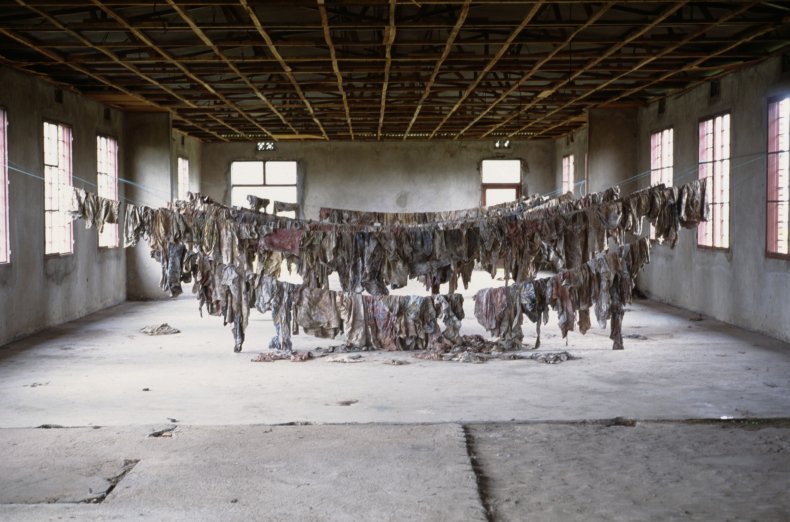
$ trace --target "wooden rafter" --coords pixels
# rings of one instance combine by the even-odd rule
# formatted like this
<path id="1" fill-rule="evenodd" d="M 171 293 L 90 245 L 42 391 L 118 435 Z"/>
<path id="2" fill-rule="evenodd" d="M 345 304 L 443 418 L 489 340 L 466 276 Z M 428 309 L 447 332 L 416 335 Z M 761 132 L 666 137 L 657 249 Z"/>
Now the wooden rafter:
<path id="1" fill-rule="evenodd" d="M 18 4 L 30 10 L 48 21 L 52 24 L 79 41 L 85 46 L 97 50 L 109 58 L 115 63 L 128 70 L 145 81 L 149 84 L 156 86 L 183 103 L 188 107 L 194 108 L 197 107 L 194 103 L 186 99 L 171 89 L 139 70 L 136 66 L 129 64 L 122 60 L 116 55 L 100 46 L 96 45 L 79 33 L 62 24 L 58 19 L 22 0 L 16 0 Z"/>
<path id="2" fill-rule="evenodd" d="M 106 86 L 116 90 L 132 98 L 141 101 L 144 105 L 149 105 L 157 109 L 171 113 L 174 118 L 180 119 L 200 130 L 215 137 L 221 141 L 228 141 L 226 138 L 202 125 L 181 116 L 172 109 L 166 107 L 156 103 L 109 80 L 102 75 L 93 72 L 68 59 L 56 51 L 43 49 L 38 46 L 33 42 L 21 36 L 0 27 L 0 34 L 17 42 L 47 57 L 54 62 L 70 68 L 88 77 L 93 79 Z"/>
<path id="3" fill-rule="evenodd" d="M 328 140 L 329 138 L 323 126 L 317 117 L 312 105 L 305 95 L 302 89 L 296 79 L 291 68 L 278 51 L 272 39 L 263 26 L 255 12 L 249 4 L 247 0 L 239 0 L 256 29 L 265 42 L 269 50 L 279 63 L 295 90 L 297 94 L 304 104 L 316 125 L 318 126 L 324 139 Z"/>
<path id="4" fill-rule="evenodd" d="M 377 141 L 381 138 L 386 106 L 386 102 L 388 86 L 392 61 L 391 54 L 391 50 L 396 34 L 396 22 L 395 17 L 397 0 L 390 0 L 389 5 L 389 23 L 384 32 L 385 58 L 384 81 L 382 86 L 380 102 L 380 111 L 377 134 Z"/>
<path id="5" fill-rule="evenodd" d="M 490 128 L 482 137 L 486 137 L 515 118 L 529 110 L 536 105 L 565 86 L 572 83 L 577 78 L 599 64 L 604 60 L 620 50 L 628 44 L 648 33 L 664 20 L 680 10 L 689 0 L 684 0 L 671 5 L 651 23 L 633 32 L 626 38 L 612 46 L 604 53 L 589 62 L 583 67 L 578 69 L 567 78 L 555 84 L 550 88 L 543 91 L 537 95 L 525 106 L 521 109 Z M 481 119 L 500 102 L 511 94 L 533 76 L 537 69 L 543 66 L 553 55 L 549 54 L 546 59 L 540 62 L 518 82 L 504 93 L 492 103 L 491 107 L 483 112 L 464 128 L 459 135 L 464 133 Z M 578 32 L 577 30 L 568 41 L 568 44 Z"/>
<path id="6" fill-rule="evenodd" d="M 209 37 L 200 28 L 183 8 L 176 4 L 174 0 L 167 0 L 167 2 L 192 29 L 195 34 L 227 65 L 230 70 L 234 72 L 267 107 L 271 111 L 281 120 L 283 124 L 290 128 L 295 133 L 299 133 L 276 107 L 272 103 L 250 80 L 245 74 L 241 72 L 235 64 L 225 56 Z M 272 133 L 267 129 L 259 125 L 260 128 L 268 135 L 273 137 Z"/>
<path id="7" fill-rule="evenodd" d="M 468 16 L 471 0 L 465 0 L 460 12 L 458 18 L 449 35 L 440 58 L 437 60 L 432 73 L 427 83 L 409 124 L 402 139 L 406 140 L 410 132 L 419 115 L 424 103 L 428 97 L 442 65 L 447 58 L 460 31 Z"/>
<path id="8" fill-rule="evenodd" d="M 635 87 L 626 91 L 622 92 L 603 103 L 614 103 L 625 97 L 630 96 L 650 86 L 663 81 L 679 73 L 694 69 L 698 65 L 709 59 L 750 41 L 776 29 L 776 25 L 772 24 L 771 25 L 760 27 L 735 41 L 729 45 L 711 53 L 709 57 L 699 59 L 675 71 L 669 72 L 644 84 Z M 538 136 L 568 123 L 568 118 L 567 119 L 548 127 L 535 134 Z M 788 23 L 787 18 L 783 23 Z"/>
<path id="9" fill-rule="evenodd" d="M 338 89 L 341 95 L 351 140 L 354 140 L 354 134 L 347 95 L 343 85 L 343 78 L 339 68 L 338 62 L 330 31 L 328 15 L 324 4 L 326 0 L 317 0 L 322 23 L 322 27 L 325 41 L 328 47 L 332 64 L 332 68 L 336 77 Z"/>
<path id="10" fill-rule="evenodd" d="M 418 0 L 419 7 L 410 0 L 266 0 L 164 0 L 154 10 L 148 0 L 0 0 L 0 28 L 17 38 L 0 33 L 0 65 L 8 65 L 128 110 L 164 110 L 173 115 L 174 128 L 207 140 L 292 139 L 390 140 L 395 139 L 486 139 L 492 136 L 558 136 L 584 125 L 583 110 L 612 102 L 640 104 L 662 93 L 678 93 L 724 73 L 757 62 L 790 47 L 789 10 L 775 2 L 707 2 L 700 0 L 659 0 L 647 4 L 628 0 L 589 2 L 574 0 Z M 513 30 L 528 15 L 532 19 L 518 32 Z M 603 15 L 595 13 L 611 5 Z"/>
<path id="11" fill-rule="evenodd" d="M 515 39 L 537 14 L 544 4 L 544 0 L 538 0 L 532 7 L 517 27 L 513 30 L 494 56 L 475 79 L 467 88 L 451 109 L 431 133 L 429 139 L 432 139 L 471 94 L 478 85 L 491 70 L 506 52 Z"/>
<path id="12" fill-rule="evenodd" d="M 131 25 L 121 16 L 98 0 L 92 0 L 93 4 L 125 28 L 139 40 L 180 70 L 186 76 L 191 80 L 201 85 L 210 93 L 215 96 L 242 116 L 265 133 L 268 132 L 254 120 L 250 118 L 233 102 L 215 89 L 205 81 L 198 77 L 182 64 L 172 55 L 160 47 L 142 32 Z M 235 134 L 247 137 L 246 133 L 228 123 L 227 121 L 220 119 L 212 115 L 208 115 L 211 119 L 231 130 Z"/>
<path id="13" fill-rule="evenodd" d="M 714 22 L 706 25 L 697 31 L 685 37 L 656 55 L 645 58 L 628 71 L 614 77 L 604 82 L 576 97 L 541 117 L 534 120 L 528 124 L 509 134 L 509 137 L 526 130 L 531 126 L 584 99 L 592 94 L 633 73 L 664 55 L 670 53 L 676 49 L 693 41 L 730 19 L 739 16 L 752 7 L 760 2 L 754 0 L 751 4 L 747 4 Z M 674 70 L 666 73 L 659 78 L 637 88 L 633 93 L 637 92 L 657 82 L 668 78 L 682 71 Z M 715 54 L 717 55 L 735 47 L 743 42 L 736 42 L 736 44 L 727 46 Z M 713 56 L 707 55 L 696 61 L 701 63 Z M 608 99 L 605 103 L 611 103 L 623 97 Z M 687 70 L 695 66 L 685 66 L 683 70 Z M 557 124 L 550 128 L 556 128 Z"/>

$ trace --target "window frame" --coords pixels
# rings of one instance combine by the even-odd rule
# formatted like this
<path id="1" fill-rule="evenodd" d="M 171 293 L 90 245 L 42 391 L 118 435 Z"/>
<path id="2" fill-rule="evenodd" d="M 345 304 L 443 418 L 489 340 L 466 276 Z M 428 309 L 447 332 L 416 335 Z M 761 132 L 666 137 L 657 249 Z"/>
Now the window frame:
<path id="1" fill-rule="evenodd" d="M 674 127 L 670 125 L 654 131 L 650 133 L 650 170 L 651 178 L 650 182 L 651 186 L 658 183 L 664 183 L 661 172 L 669 168 L 671 173 L 672 181 L 668 186 L 674 186 L 674 168 L 675 150 Z M 658 135 L 663 136 L 666 131 L 671 131 L 672 135 L 672 164 L 668 167 L 663 165 L 663 154 L 662 157 L 662 166 L 656 169 L 653 168 L 653 136 Z M 653 176 L 653 172 L 659 172 L 659 180 L 654 183 Z M 663 140 L 662 142 L 662 150 L 663 148 Z"/>
<path id="2" fill-rule="evenodd" d="M 10 196 L 9 198 L 10 187 L 8 165 L 8 139 L 7 141 L 9 123 L 8 122 L 7 110 L 4 106 L 0 106 L 0 201 L 4 202 L 0 211 L 0 245 L 0 265 L 6 265 L 11 263 L 10 234 Z"/>
<path id="3" fill-rule="evenodd" d="M 185 156 L 180 155 L 176 157 L 176 195 L 175 200 L 187 200 L 188 198 L 190 176 L 189 175 L 189 159 Z M 182 165 L 187 166 L 182 172 Z"/>
<path id="4" fill-rule="evenodd" d="M 674 186 L 675 179 L 674 172 L 675 147 L 674 132 L 674 127 L 670 125 L 651 132 L 650 135 L 649 152 L 650 164 L 650 187 L 663 183 L 669 187 Z M 653 138 L 658 134 L 663 153 L 663 136 L 666 131 L 671 131 L 671 147 L 672 161 L 669 167 L 663 165 L 664 154 L 661 155 L 661 166 L 654 169 L 653 164 L 654 155 Z M 648 236 L 651 241 L 659 241 L 656 237 L 654 224 L 649 224 L 649 229 Z M 663 177 L 663 173 L 666 169 L 670 169 L 671 182 L 667 185 Z M 658 173 L 658 180 L 654 180 L 654 173 Z"/>
<path id="5" fill-rule="evenodd" d="M 480 182 L 480 203 L 481 207 L 486 207 L 486 193 L 487 189 L 515 189 L 516 193 L 516 197 L 514 201 L 518 201 L 522 197 L 523 177 L 523 160 L 520 158 L 506 158 L 497 157 L 493 158 L 485 158 L 481 160 L 479 164 Z M 483 177 L 483 165 L 485 161 L 517 161 L 519 164 L 519 182 L 515 183 L 485 183 L 482 181 Z"/>
<path id="6" fill-rule="evenodd" d="M 44 119 L 40 127 L 42 132 L 41 137 L 41 146 L 43 174 L 45 187 L 44 190 L 44 246 L 44 252 L 45 258 L 55 257 L 62 257 L 74 255 L 75 249 L 75 242 L 73 221 L 68 221 L 67 226 L 69 231 L 68 240 L 69 250 L 65 251 L 47 252 L 47 231 L 46 216 L 47 212 L 62 212 L 65 210 L 60 208 L 61 201 L 58 201 L 58 209 L 47 209 L 46 189 L 47 167 L 54 167 L 51 165 L 47 164 L 46 149 L 46 136 L 44 130 L 44 125 L 48 124 L 69 129 L 68 180 L 69 184 L 66 186 L 73 190 L 73 146 L 74 136 L 73 127 L 71 124 L 53 119 Z M 57 167 L 61 168 L 59 164 Z"/>
<path id="7" fill-rule="evenodd" d="M 97 195 L 115 201 L 120 201 L 119 188 L 119 161 L 120 149 L 118 140 L 115 136 L 108 134 L 96 134 L 96 156 L 97 160 L 96 169 L 96 183 Z M 110 140 L 115 145 L 114 170 L 114 198 L 107 198 L 107 196 L 99 193 L 100 181 L 101 176 L 109 176 L 109 173 L 103 173 L 100 171 L 99 150 L 99 139 Z M 98 248 L 103 249 L 111 249 L 120 247 L 120 227 L 119 223 L 112 224 L 104 223 L 104 233 L 97 231 L 97 236 Z M 107 232 L 108 228 L 115 231 L 114 236 L 114 245 L 102 244 L 102 235 Z"/>
<path id="8" fill-rule="evenodd" d="M 700 143 L 699 138 L 699 128 L 702 123 L 708 121 L 713 121 L 715 126 L 715 120 L 720 117 L 729 116 L 729 126 L 728 135 L 729 139 L 728 148 L 728 155 L 726 159 L 714 160 L 707 161 L 713 166 L 717 162 L 728 161 L 728 166 L 727 178 L 728 180 L 728 199 L 727 203 L 728 217 L 727 224 L 728 230 L 726 247 L 701 244 L 698 230 L 695 244 L 698 249 L 728 253 L 732 246 L 732 220 L 731 203 L 732 205 L 731 178 L 732 169 L 730 164 L 732 157 L 732 146 L 733 142 L 732 137 L 732 112 L 729 110 L 724 110 L 698 119 L 696 128 L 697 144 L 697 179 L 701 179 L 699 173 L 702 162 L 700 161 L 699 152 Z M 713 236 L 712 243 L 715 243 L 715 210 L 713 198 L 706 198 L 709 206 L 710 204 L 710 216 L 709 220 L 713 229 Z M 713 172 L 710 177 L 711 182 L 707 184 L 709 189 L 713 195 L 715 180 Z M 700 225 L 705 227 L 705 221 Z"/>
<path id="9" fill-rule="evenodd" d="M 296 191 L 296 204 L 299 204 L 301 194 L 300 185 L 299 160 L 283 159 L 239 159 L 230 161 L 228 172 L 229 190 L 228 194 L 229 200 L 229 204 L 233 206 L 233 189 L 239 187 L 257 188 L 262 187 L 293 187 Z M 234 184 L 232 175 L 233 163 L 258 163 L 262 164 L 262 183 L 258 185 L 254 184 Z M 293 163 L 295 166 L 295 178 L 294 183 L 282 184 L 284 183 L 267 183 L 267 163 L 279 163 L 277 162 L 288 163 Z M 273 207 L 274 199 L 270 198 L 265 198 L 270 200 L 269 204 L 272 208 L 271 215 L 275 215 Z"/>
<path id="10" fill-rule="evenodd" d="M 575 158 L 573 153 L 562 155 L 561 162 L 561 195 L 571 192 L 575 196 Z M 566 159 L 569 166 L 567 173 L 570 179 L 566 181 Z M 569 187 L 566 191 L 566 185 Z"/>
<path id="11" fill-rule="evenodd" d="M 766 125 L 766 187 L 765 224 L 766 228 L 765 233 L 765 257 L 770 258 L 784 260 L 790 260 L 790 245 L 788 245 L 788 253 L 784 254 L 780 252 L 771 251 L 768 244 L 769 234 L 769 203 L 772 196 L 770 192 L 771 188 L 770 156 L 784 151 L 778 150 L 772 153 L 770 150 L 771 138 L 771 124 L 770 117 L 771 105 L 786 99 L 790 99 L 790 92 L 770 97 L 767 100 L 765 115 L 767 116 Z M 790 243 L 790 233 L 788 233 L 788 243 Z M 790 222 L 788 222 L 788 229 L 790 229 Z M 790 150 L 788 150 L 788 155 L 790 156 Z M 790 206 L 790 197 L 788 203 Z M 787 161 L 790 162 L 790 157 Z"/>

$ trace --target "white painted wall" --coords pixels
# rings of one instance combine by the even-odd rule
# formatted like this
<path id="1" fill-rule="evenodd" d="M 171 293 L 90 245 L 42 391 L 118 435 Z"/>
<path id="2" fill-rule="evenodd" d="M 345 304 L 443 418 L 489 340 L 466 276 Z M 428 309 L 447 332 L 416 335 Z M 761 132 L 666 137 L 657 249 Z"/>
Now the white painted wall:
<path id="1" fill-rule="evenodd" d="M 321 206 L 389 212 L 410 212 L 459 209 L 478 206 L 480 201 L 480 163 L 484 158 L 522 159 L 525 194 L 554 191 L 554 142 L 549 140 L 527 142 L 514 142 L 511 149 L 505 151 L 494 149 L 493 142 L 334 142 L 278 143 L 275 153 L 257 153 L 253 144 L 235 143 L 204 144 L 202 188 L 207 195 L 227 203 L 230 196 L 229 168 L 232 161 L 257 159 L 270 160 L 295 160 L 299 162 L 302 186 L 302 204 L 307 218 L 316 219 Z"/>
<path id="2" fill-rule="evenodd" d="M 9 169 L 10 238 L 11 264 L 0 265 L 0 345 L 49 326 L 60 324 L 124 301 L 126 297 L 126 256 L 122 248 L 99 250 L 97 230 L 86 230 L 83 221 L 74 222 L 74 253 L 66 256 L 44 256 L 44 186 L 42 181 Z M 8 133 L 8 159 L 13 167 L 43 178 L 43 121 L 47 120 L 71 125 L 73 140 L 73 175 L 96 184 L 96 134 L 112 136 L 119 140 L 119 175 L 124 176 L 123 161 L 124 152 L 123 114 L 114 110 L 109 111 L 109 119 L 105 119 L 105 107 L 69 91 L 63 91 L 63 103 L 56 102 L 54 85 L 0 66 L 0 104 L 7 112 L 9 124 Z M 95 186 L 75 180 L 75 185 L 96 192 Z M 118 189 L 123 196 L 123 185 Z"/>
<path id="3" fill-rule="evenodd" d="M 659 116 L 657 103 L 639 110 L 638 171 L 650 170 L 650 134 L 669 126 L 674 128 L 674 159 L 676 184 L 696 179 L 698 156 L 698 121 L 724 111 L 731 112 L 731 248 L 727 251 L 713 251 L 696 247 L 696 234 L 683 232 L 674 251 L 665 246 L 655 246 L 651 260 L 640 279 L 640 287 L 653 298 L 705 314 L 736 325 L 790 341 L 790 261 L 767 258 L 765 254 L 767 115 L 768 98 L 782 93 L 790 95 L 790 77 L 782 74 L 779 56 L 759 65 L 722 78 L 720 97 L 710 100 L 708 85 L 703 85 L 685 94 L 667 99 L 665 113 Z M 649 180 L 644 180 L 641 186 L 649 186 Z"/>

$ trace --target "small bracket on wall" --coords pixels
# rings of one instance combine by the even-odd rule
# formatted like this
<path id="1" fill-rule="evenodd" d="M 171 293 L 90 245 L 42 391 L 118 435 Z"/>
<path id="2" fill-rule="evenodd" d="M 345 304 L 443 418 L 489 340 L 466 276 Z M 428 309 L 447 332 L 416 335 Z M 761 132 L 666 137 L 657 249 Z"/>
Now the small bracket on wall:
<path id="1" fill-rule="evenodd" d="M 275 143 L 274 141 L 260 141 L 256 143 L 256 151 L 261 152 L 267 152 L 276 150 Z"/>

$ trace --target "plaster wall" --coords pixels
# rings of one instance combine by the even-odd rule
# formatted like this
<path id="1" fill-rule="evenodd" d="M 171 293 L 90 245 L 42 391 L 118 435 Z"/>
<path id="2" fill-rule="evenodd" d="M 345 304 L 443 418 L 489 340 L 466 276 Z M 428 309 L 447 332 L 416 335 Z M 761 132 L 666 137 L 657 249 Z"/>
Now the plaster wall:
<path id="1" fill-rule="evenodd" d="M 709 84 L 703 85 L 683 95 L 666 99 L 664 114 L 658 114 L 658 102 L 639 110 L 639 171 L 647 171 L 650 167 L 650 134 L 668 127 L 674 128 L 674 173 L 675 185 L 697 178 L 699 120 L 724 112 L 731 113 L 731 216 L 730 220 L 731 246 L 729 250 L 713 250 L 696 247 L 696 234 L 683 232 L 675 249 L 658 245 L 653 249 L 651 262 L 640 277 L 640 286 L 649 296 L 746 328 L 763 332 L 790 342 L 790 260 L 771 259 L 765 255 L 767 115 L 768 100 L 776 95 L 790 96 L 790 78 L 782 73 L 778 56 L 756 66 L 722 78 L 719 96 L 711 97 Z M 650 180 L 644 180 L 641 186 L 647 186 Z"/>
<path id="2" fill-rule="evenodd" d="M 189 175 L 189 191 L 194 192 L 200 192 L 202 165 L 202 142 L 195 138 L 186 135 L 174 129 L 171 133 L 171 174 L 171 195 L 174 200 L 177 196 L 178 179 L 177 160 L 179 156 L 188 159 Z"/>
<path id="3" fill-rule="evenodd" d="M 256 152 L 253 143 L 204 143 L 201 185 L 203 193 L 228 204 L 230 196 L 230 163 L 239 160 L 297 160 L 299 164 L 301 190 L 300 201 L 306 218 L 317 219 L 320 207 L 327 207 L 396 212 L 410 212 L 459 209 L 480 205 L 480 164 L 483 159 L 522 159 L 524 194 L 554 191 L 554 142 L 550 140 L 537 140 L 526 142 L 513 142 L 511 148 L 506 150 L 494 149 L 493 142 L 330 142 L 277 143 L 277 150 L 273 152 Z"/>
<path id="4" fill-rule="evenodd" d="M 634 182 L 626 181 L 638 174 L 637 165 L 638 136 L 637 109 L 627 108 L 602 108 L 600 109 L 591 109 L 588 114 L 588 171 L 589 181 L 587 191 L 591 193 L 604 190 L 614 185 L 619 185 L 623 194 L 627 194 L 638 188 Z"/>
<path id="5" fill-rule="evenodd" d="M 9 218 L 11 263 L 0 265 L 0 344 L 45 328 L 78 318 L 98 310 L 123 302 L 126 298 L 126 257 L 123 248 L 99 248 L 97 230 L 85 230 L 84 221 L 73 222 L 74 238 L 73 254 L 61 256 L 45 256 L 44 205 L 43 163 L 43 122 L 48 121 L 69 125 L 72 130 L 72 166 L 75 186 L 96 192 L 96 135 L 114 136 L 119 142 L 119 176 L 124 177 L 124 143 L 123 114 L 69 91 L 61 91 L 62 102 L 56 100 L 56 87 L 43 81 L 0 66 L 0 106 L 6 110 L 9 124 L 7 137 L 9 168 Z M 119 191 L 122 198 L 124 187 L 120 186 Z"/>
<path id="6" fill-rule="evenodd" d="M 558 195 L 562 192 L 562 161 L 565 156 L 572 154 L 574 158 L 574 192 L 576 196 L 582 195 L 588 192 L 587 187 L 588 182 L 587 177 L 588 137 L 587 126 L 572 133 L 565 137 L 555 140 L 555 157 L 554 159 L 555 185 L 553 189 L 554 193 Z"/>
<path id="7" fill-rule="evenodd" d="M 126 146 L 126 171 L 131 182 L 127 188 L 127 195 L 132 203 L 154 207 L 164 207 L 171 200 L 174 188 L 172 179 L 175 160 L 171 145 L 171 132 L 170 115 L 166 113 L 127 113 L 125 120 Z M 142 240 L 135 247 L 127 248 L 127 294 L 129 299 L 162 299 L 168 297 L 159 286 L 161 271 L 160 267 L 151 257 L 147 242 Z"/>

